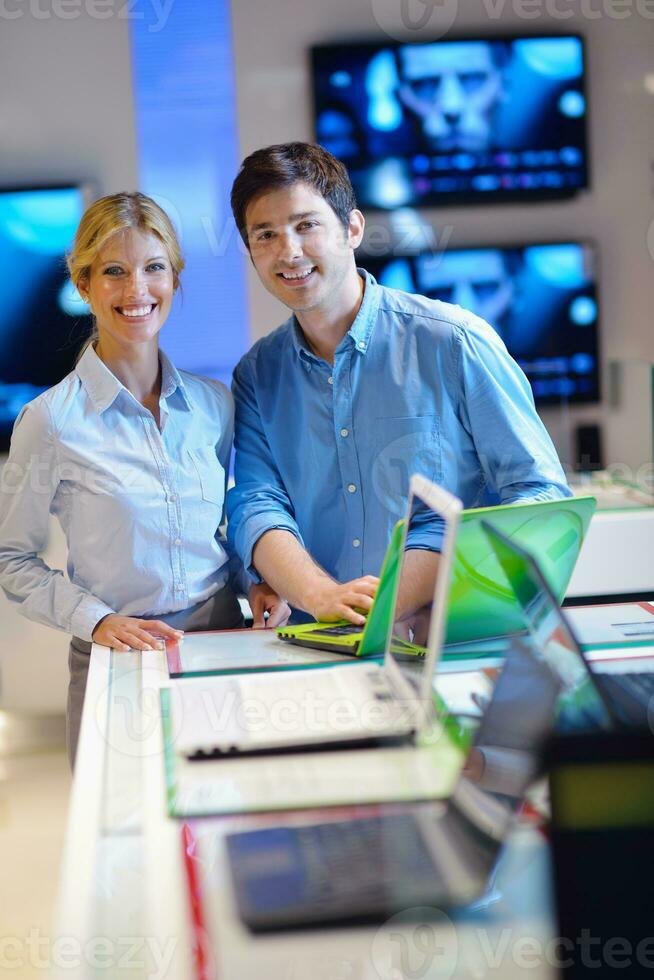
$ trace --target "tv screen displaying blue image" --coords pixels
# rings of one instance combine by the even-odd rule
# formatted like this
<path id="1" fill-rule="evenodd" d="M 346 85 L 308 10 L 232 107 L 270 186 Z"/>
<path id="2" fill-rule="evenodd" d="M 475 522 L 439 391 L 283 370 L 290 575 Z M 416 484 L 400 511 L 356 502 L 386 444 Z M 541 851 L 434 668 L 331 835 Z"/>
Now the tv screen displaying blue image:
<path id="1" fill-rule="evenodd" d="M 401 289 L 458 305 L 479 315 L 493 326 L 529 379 L 536 403 L 543 405 L 564 402 L 597 402 L 600 396 L 598 339 L 598 297 L 595 249 L 590 244 L 562 243 L 450 250 L 409 256 L 375 258 L 358 255 L 357 262 L 371 272 L 382 285 Z"/>
<path id="2" fill-rule="evenodd" d="M 360 206 L 380 208 L 517 199 L 571 196 L 588 185 L 583 41 L 578 35 L 551 37 L 520 37 L 410 43 L 328 45 L 311 49 L 316 140 L 347 165 Z"/>
<path id="3" fill-rule="evenodd" d="M 84 208 L 83 192 L 78 186 L 0 190 L 0 266 L 3 272 L 0 283 L 0 451 L 6 450 L 15 419 L 24 405 L 44 390 L 60 381 L 72 368 L 84 339 L 91 332 L 88 310 L 70 281 L 65 262 L 65 255 L 71 244 Z"/>

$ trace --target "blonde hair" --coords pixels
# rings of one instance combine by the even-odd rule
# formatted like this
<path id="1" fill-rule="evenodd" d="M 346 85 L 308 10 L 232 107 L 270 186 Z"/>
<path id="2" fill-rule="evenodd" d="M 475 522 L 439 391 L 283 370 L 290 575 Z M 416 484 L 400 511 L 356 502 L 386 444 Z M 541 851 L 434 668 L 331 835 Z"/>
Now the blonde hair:
<path id="1" fill-rule="evenodd" d="M 112 236 L 121 231 L 134 228 L 146 233 L 151 233 L 160 239 L 166 250 L 172 269 L 174 291 L 179 288 L 180 276 L 185 264 L 175 230 L 167 214 L 153 199 L 139 192 L 119 192 L 100 198 L 87 209 L 79 224 L 71 250 L 67 257 L 67 263 L 72 282 L 78 290 L 89 282 L 91 266 L 99 253 Z M 97 339 L 97 328 L 93 332 L 80 354 Z"/>

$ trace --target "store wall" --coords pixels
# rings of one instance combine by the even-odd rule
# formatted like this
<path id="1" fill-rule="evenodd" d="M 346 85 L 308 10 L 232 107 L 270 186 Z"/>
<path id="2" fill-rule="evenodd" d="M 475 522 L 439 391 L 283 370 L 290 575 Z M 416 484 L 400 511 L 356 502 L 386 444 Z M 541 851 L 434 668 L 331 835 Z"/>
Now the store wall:
<path id="1" fill-rule="evenodd" d="M 102 20 L 90 15 L 95 9 L 91 4 L 68 5 L 68 19 L 54 16 L 55 5 L 12 2 L 0 6 L 0 185 L 93 180 L 93 190 L 99 194 L 137 186 L 137 172 L 131 84 L 128 20 L 118 18 L 118 5 Z M 40 712 L 64 710 L 68 677 L 66 662 L 69 638 L 64 634 L 30 622 L 17 615 L 0 590 L 0 706 L 9 709 Z M 45 559 L 59 569 L 65 566 L 65 547 L 62 533 L 52 519 L 52 533 Z M 14 13 L 10 20 L 4 12 Z"/>
<path id="2" fill-rule="evenodd" d="M 588 0 L 529 1 L 453 0 L 430 5 L 418 0 L 403 5 L 393 0 L 334 0 L 309 6 L 300 0 L 250 0 L 246 3 L 232 2 L 240 135 L 243 155 L 265 144 L 313 137 L 307 49 L 313 44 L 343 40 L 396 38 L 447 37 L 455 33 L 578 32 L 587 40 L 590 115 L 591 189 L 572 201 L 528 205 L 480 206 L 425 211 L 440 236 L 448 225 L 449 246 L 579 238 L 595 239 L 600 249 L 601 335 L 605 398 L 603 406 L 572 407 L 568 413 L 547 409 L 542 414 L 565 461 L 572 458 L 572 429 L 581 422 L 603 422 L 609 462 L 620 462 L 621 444 L 611 433 L 606 365 L 612 358 L 654 358 L 654 256 L 652 132 L 654 113 L 654 4 Z M 249 288 L 253 336 L 259 337 L 286 318 L 284 307 L 267 295 L 250 269 Z M 416 19 L 431 8 L 433 19 L 420 31 L 407 31 L 399 16 L 406 5 Z M 646 431 L 642 417 L 635 416 L 633 425 Z M 443 34 L 444 24 L 436 18 L 447 16 L 450 29 Z M 651 459 L 651 443 L 642 460 Z M 552 9 L 564 16 L 553 18 Z"/>

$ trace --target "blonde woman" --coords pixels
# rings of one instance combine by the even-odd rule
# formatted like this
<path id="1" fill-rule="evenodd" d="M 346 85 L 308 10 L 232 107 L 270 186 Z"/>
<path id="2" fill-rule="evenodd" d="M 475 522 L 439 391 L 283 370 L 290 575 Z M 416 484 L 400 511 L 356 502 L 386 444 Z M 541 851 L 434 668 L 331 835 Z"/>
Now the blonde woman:
<path id="1" fill-rule="evenodd" d="M 241 627 L 242 615 L 229 581 L 228 556 L 216 530 L 221 523 L 233 428 L 233 406 L 230 391 L 219 382 L 178 371 L 159 348 L 159 333 L 167 318 L 184 264 L 176 234 L 164 210 L 140 193 L 121 193 L 97 200 L 82 217 L 68 262 L 71 278 L 93 313 L 96 327 L 73 372 L 24 408 L 15 425 L 0 501 L 0 585 L 25 617 L 72 633 L 66 731 L 69 759 L 74 762 L 92 640 L 120 651 L 152 649 L 158 635 L 177 637 L 183 630 Z M 60 520 L 68 545 L 67 579 L 61 571 L 49 568 L 38 556 L 45 546 L 50 512 Z M 271 627 L 286 621 L 290 609 L 264 583 L 249 590 L 257 626 L 267 611 Z"/>

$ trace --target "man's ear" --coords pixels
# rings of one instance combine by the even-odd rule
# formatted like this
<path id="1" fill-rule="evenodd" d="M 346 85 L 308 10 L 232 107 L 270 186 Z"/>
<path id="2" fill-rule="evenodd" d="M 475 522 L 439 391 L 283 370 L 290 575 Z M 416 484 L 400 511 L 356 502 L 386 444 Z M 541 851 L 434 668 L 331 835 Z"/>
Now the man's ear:
<path id="1" fill-rule="evenodd" d="M 348 242 L 354 250 L 360 245 L 363 238 L 365 223 L 365 219 L 363 213 L 357 209 L 353 209 L 349 214 L 347 238 Z"/>

